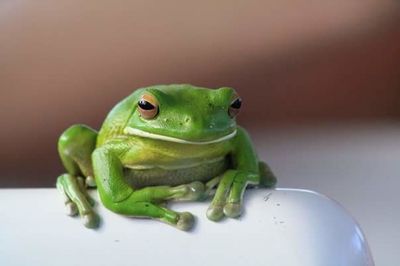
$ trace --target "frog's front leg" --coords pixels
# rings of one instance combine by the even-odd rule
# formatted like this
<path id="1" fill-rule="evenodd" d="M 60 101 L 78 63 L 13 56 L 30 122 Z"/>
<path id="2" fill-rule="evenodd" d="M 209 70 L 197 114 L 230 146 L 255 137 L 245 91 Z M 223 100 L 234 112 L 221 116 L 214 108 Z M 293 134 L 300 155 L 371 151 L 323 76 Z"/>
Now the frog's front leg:
<path id="1" fill-rule="evenodd" d="M 227 170 L 224 174 L 219 184 L 212 202 L 207 211 L 207 216 L 210 220 L 219 221 L 225 216 L 234 218 L 239 216 L 242 211 L 243 194 L 248 184 L 269 186 L 273 186 L 275 184 L 276 180 L 272 173 L 266 165 L 258 160 L 257 156 L 250 139 L 244 129 L 238 128 L 237 134 L 234 140 L 234 148 L 231 154 L 233 165 L 232 169 Z"/>
<path id="2" fill-rule="evenodd" d="M 205 187 L 201 182 L 194 182 L 186 185 L 182 185 L 174 187 L 168 186 L 158 186 L 136 189 L 125 182 L 123 174 L 123 166 L 119 157 L 124 151 L 126 144 L 122 143 L 120 144 L 105 146 L 97 149 L 93 154 L 93 163 L 96 180 L 100 197 L 104 205 L 113 212 L 129 216 L 152 218 L 159 220 L 174 226 L 182 230 L 188 230 L 193 226 L 194 220 L 193 215 L 187 212 L 176 212 L 161 206 L 166 200 L 195 200 L 203 198 Z"/>

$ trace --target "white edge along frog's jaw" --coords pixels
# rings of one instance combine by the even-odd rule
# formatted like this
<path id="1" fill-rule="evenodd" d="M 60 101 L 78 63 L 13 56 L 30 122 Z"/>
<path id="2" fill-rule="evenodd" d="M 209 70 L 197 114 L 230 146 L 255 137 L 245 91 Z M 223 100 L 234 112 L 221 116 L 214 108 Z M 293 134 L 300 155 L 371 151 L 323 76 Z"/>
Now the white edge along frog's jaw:
<path id="1" fill-rule="evenodd" d="M 204 145 L 216 143 L 224 141 L 232 138 L 236 135 L 237 131 L 236 129 L 231 133 L 220 138 L 208 141 L 190 141 L 178 138 L 171 137 L 153 133 L 147 132 L 142 130 L 129 127 L 124 128 L 124 133 L 129 135 L 133 135 L 141 137 L 154 139 L 185 144 L 200 145 Z"/>

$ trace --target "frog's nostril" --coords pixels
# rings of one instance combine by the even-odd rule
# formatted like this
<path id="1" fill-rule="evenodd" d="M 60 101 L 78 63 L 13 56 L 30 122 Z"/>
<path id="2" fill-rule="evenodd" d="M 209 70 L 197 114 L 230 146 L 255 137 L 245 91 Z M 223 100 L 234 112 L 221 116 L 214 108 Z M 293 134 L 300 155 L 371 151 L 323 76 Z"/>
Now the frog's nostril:
<path id="1" fill-rule="evenodd" d="M 188 117 L 186 117 L 185 120 L 186 123 L 190 122 L 190 118 Z"/>

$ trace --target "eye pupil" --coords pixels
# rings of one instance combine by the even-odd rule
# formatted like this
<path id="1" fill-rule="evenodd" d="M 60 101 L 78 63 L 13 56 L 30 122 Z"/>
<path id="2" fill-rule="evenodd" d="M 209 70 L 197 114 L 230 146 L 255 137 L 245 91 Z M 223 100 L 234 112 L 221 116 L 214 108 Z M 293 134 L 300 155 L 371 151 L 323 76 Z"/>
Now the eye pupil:
<path id="1" fill-rule="evenodd" d="M 232 101 L 229 108 L 228 113 L 231 118 L 233 118 L 239 113 L 242 102 L 241 98 L 238 97 Z"/>
<path id="2" fill-rule="evenodd" d="M 149 102 L 142 99 L 138 102 L 139 107 L 143 109 L 144 110 L 151 110 L 155 109 L 155 106 L 150 103 Z"/>
<path id="3" fill-rule="evenodd" d="M 237 109 L 239 109 L 241 106 L 242 102 L 240 98 L 237 98 L 236 100 L 231 103 L 231 107 Z"/>

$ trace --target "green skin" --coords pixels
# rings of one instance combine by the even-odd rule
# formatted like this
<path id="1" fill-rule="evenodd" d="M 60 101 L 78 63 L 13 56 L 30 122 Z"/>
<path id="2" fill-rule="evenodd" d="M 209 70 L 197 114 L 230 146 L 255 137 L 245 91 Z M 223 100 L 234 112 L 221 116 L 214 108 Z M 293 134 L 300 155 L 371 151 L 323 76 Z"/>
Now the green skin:
<path id="1" fill-rule="evenodd" d="M 236 91 L 226 87 L 214 90 L 187 85 L 161 85 L 138 89 L 114 107 L 107 117 L 98 133 L 89 127 L 82 125 L 75 125 L 67 129 L 61 136 L 58 143 L 59 154 L 67 172 L 57 178 L 57 187 L 65 197 L 65 204 L 71 216 L 80 214 L 86 227 L 95 228 L 99 226 L 99 218 L 93 209 L 94 202 L 87 193 L 87 188 L 97 186 L 100 198 L 105 207 L 114 212 L 128 216 L 151 218 L 159 220 L 183 230 L 188 230 L 193 226 L 194 220 L 193 215 L 188 212 L 176 212 L 165 207 L 168 201 L 190 201 L 203 200 L 214 194 L 213 200 L 207 211 L 207 217 L 213 221 L 219 221 L 225 216 L 235 218 L 241 214 L 243 193 L 248 185 L 275 186 L 276 180 L 266 164 L 258 160 L 257 155 L 249 137 L 244 129 L 236 125 L 235 118 L 229 115 L 229 109 Z M 144 94 L 153 96 L 158 102 L 158 114 L 152 119 L 143 118 L 138 109 L 138 102 Z"/>

